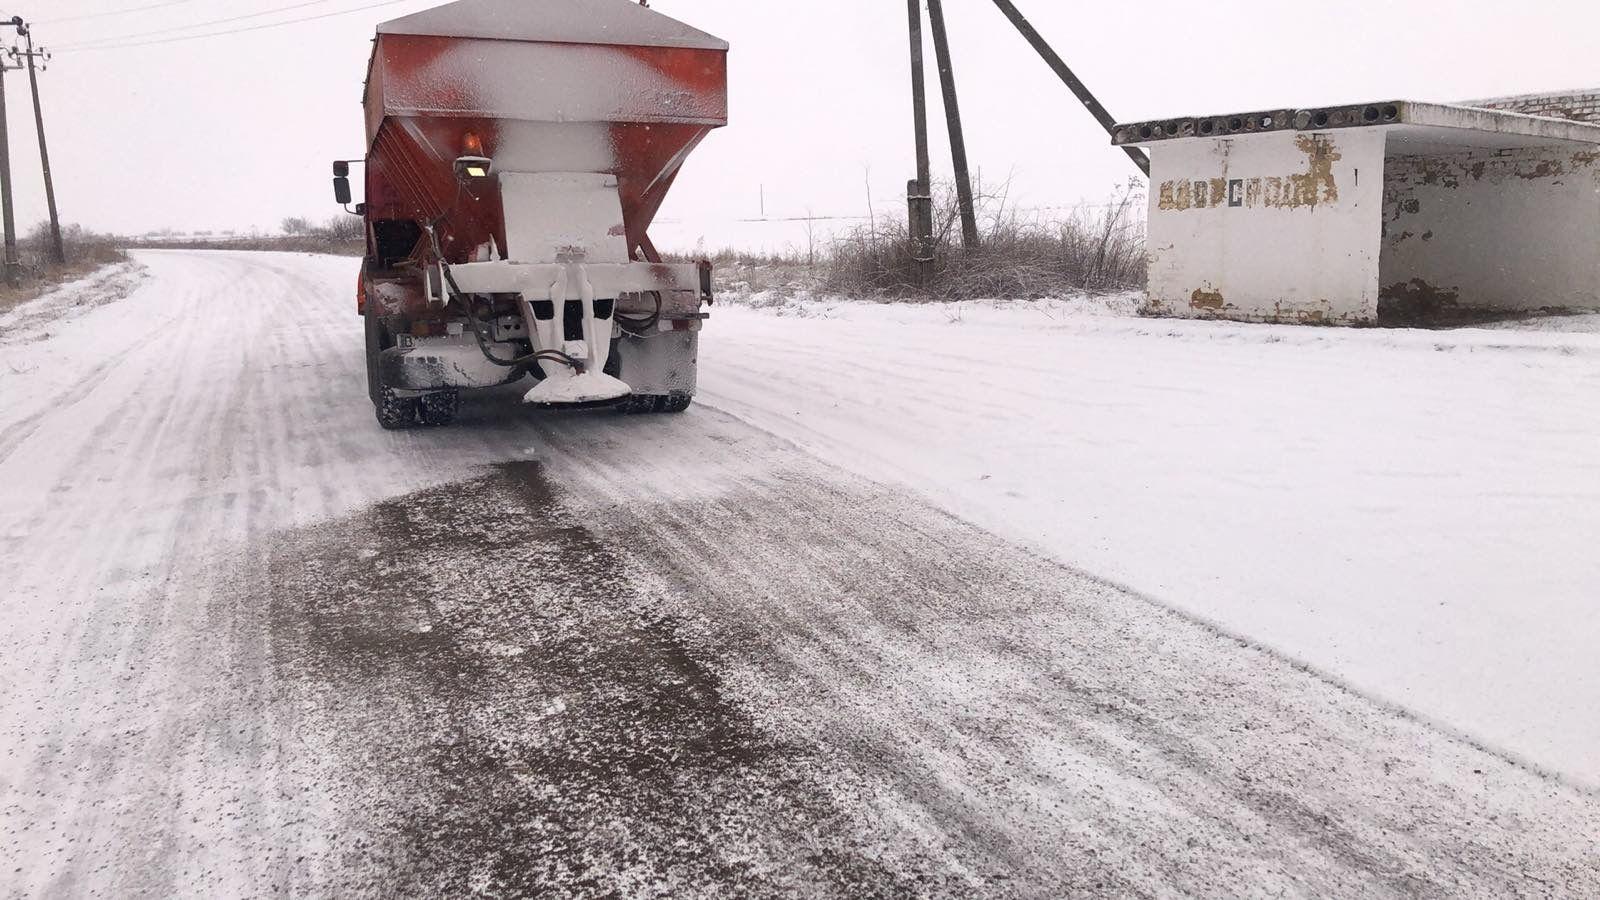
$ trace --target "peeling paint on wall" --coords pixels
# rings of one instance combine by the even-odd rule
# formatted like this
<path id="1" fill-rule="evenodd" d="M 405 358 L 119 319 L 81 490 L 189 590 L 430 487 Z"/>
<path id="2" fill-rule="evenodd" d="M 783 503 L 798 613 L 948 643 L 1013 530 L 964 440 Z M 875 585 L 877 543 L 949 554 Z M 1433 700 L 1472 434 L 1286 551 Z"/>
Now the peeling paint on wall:
<path id="1" fill-rule="evenodd" d="M 1383 233 L 1380 260 L 1380 318 L 1393 322 L 1459 321 L 1512 312 L 1565 311 L 1600 308 L 1600 151 L 1553 145 L 1426 155 L 1398 155 L 1386 159 L 1383 195 Z"/>
<path id="2" fill-rule="evenodd" d="M 1196 289 L 1191 293 L 1190 304 L 1191 309 L 1200 310 L 1220 310 L 1226 307 L 1225 299 L 1220 291 L 1200 289 Z"/>
<path id="3" fill-rule="evenodd" d="M 1420 278 L 1414 278 L 1407 282 L 1398 282 L 1383 288 L 1380 293 L 1378 308 L 1380 320 L 1393 323 L 1413 323 L 1443 318 L 1458 308 L 1459 290 L 1437 287 Z"/>

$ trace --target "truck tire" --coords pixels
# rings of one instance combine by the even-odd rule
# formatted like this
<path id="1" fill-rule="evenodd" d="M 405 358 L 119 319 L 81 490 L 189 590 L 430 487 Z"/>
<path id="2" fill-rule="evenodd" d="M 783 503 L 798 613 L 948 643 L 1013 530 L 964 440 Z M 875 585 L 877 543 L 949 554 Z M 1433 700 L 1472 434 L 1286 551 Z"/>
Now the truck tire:
<path id="1" fill-rule="evenodd" d="M 415 425 L 418 415 L 418 404 L 415 398 L 397 396 L 392 388 L 383 384 L 379 360 L 387 342 L 382 323 L 377 316 L 368 313 L 364 315 L 366 363 L 369 397 L 374 406 L 375 414 L 380 426 L 387 430 L 403 429 Z"/>
<path id="2" fill-rule="evenodd" d="M 617 405 L 618 411 L 624 414 L 669 413 L 680 413 L 688 409 L 692 402 L 692 393 L 674 393 L 666 395 L 633 394 Z"/>
<path id="3" fill-rule="evenodd" d="M 393 389 L 386 386 L 379 386 L 380 398 L 374 404 L 377 421 L 386 430 L 404 429 L 416 424 L 418 416 L 418 403 L 416 398 L 398 396 Z"/>
<path id="4" fill-rule="evenodd" d="M 459 409 L 459 390 L 447 390 L 424 395 L 418 402 L 418 411 L 421 424 L 428 426 L 446 426 L 452 423 Z"/>
<path id="5" fill-rule="evenodd" d="M 620 414 L 635 415 L 654 411 L 656 398 L 652 395 L 632 394 L 618 403 L 615 408 Z"/>

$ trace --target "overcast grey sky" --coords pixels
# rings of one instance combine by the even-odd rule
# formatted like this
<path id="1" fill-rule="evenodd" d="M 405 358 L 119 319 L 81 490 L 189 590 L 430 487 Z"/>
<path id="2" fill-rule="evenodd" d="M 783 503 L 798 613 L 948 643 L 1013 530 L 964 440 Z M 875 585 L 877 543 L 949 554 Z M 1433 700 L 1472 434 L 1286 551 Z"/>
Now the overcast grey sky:
<path id="1" fill-rule="evenodd" d="M 436 0 L 410 0 L 280 28 L 124 49 L 90 50 L 84 42 L 160 31 L 144 40 L 184 36 L 183 25 L 298 4 L 300 8 L 199 31 L 256 25 L 371 5 L 372 0 L 27 0 L 0 8 L 36 21 L 35 39 L 58 52 L 41 82 L 62 218 L 110 231 L 276 228 L 283 216 L 331 216 L 328 161 L 362 154 L 361 85 L 375 23 L 438 4 Z M 1590 0 L 1529 0 L 1516 4 L 1470 0 L 1356 0 L 1311 6 L 1258 0 L 1148 0 L 1143 2 L 1015 0 L 1118 119 L 1389 98 L 1445 100 L 1600 85 L 1600 4 Z M 904 0 L 654 0 L 652 7 L 730 41 L 731 126 L 714 134 L 690 160 L 662 215 L 722 235 L 731 220 L 755 215 L 764 184 L 768 215 L 864 213 L 869 182 L 880 212 L 902 194 L 912 169 Z M 1135 171 L 988 0 L 945 0 L 971 157 L 990 182 L 1010 177 L 1012 197 L 1029 206 L 1101 201 Z M 44 217 L 44 203 L 24 73 L 6 77 L 18 219 L 24 226 Z M 935 172 L 949 172 L 948 147 L 935 132 Z M 158 4 L 144 12 L 70 20 L 74 17 Z"/>

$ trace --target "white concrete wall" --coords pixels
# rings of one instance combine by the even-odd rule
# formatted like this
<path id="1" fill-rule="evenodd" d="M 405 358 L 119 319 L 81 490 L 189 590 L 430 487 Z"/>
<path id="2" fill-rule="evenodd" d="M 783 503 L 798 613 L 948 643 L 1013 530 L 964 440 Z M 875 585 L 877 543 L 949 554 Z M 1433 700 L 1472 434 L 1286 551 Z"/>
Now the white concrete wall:
<path id="1" fill-rule="evenodd" d="M 1245 137 L 1161 142 L 1151 147 L 1152 181 L 1149 217 L 1149 311 L 1158 314 L 1264 321 L 1353 323 L 1377 318 L 1385 137 L 1383 128 L 1361 128 L 1323 132 L 1272 132 Z"/>
<path id="2" fill-rule="evenodd" d="M 1389 158 L 1384 177 L 1384 229 L 1380 268 L 1381 302 L 1386 318 L 1458 312 L 1600 309 L 1600 151 L 1562 149 L 1552 147 Z"/>

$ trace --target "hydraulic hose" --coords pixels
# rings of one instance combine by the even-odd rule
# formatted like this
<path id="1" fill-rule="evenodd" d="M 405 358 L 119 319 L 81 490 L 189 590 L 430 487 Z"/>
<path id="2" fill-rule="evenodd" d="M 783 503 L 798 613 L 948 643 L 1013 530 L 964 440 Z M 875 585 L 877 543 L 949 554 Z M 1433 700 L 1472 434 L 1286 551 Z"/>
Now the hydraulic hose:
<path id="1" fill-rule="evenodd" d="M 433 225 L 429 223 L 425 228 L 442 274 L 445 288 L 464 310 L 481 353 L 492 364 L 506 368 L 516 368 L 525 367 L 539 361 L 550 361 L 568 366 L 580 375 L 584 372 L 583 364 L 565 353 L 555 350 L 543 350 L 507 360 L 495 356 L 488 346 L 489 341 L 470 301 L 460 289 L 443 257 Z M 528 325 L 530 332 L 534 326 L 530 321 Z"/>
<path id="2" fill-rule="evenodd" d="M 555 350 L 543 350 L 508 360 L 495 356 L 488 346 L 489 341 L 470 301 L 459 288 L 448 266 L 441 261 L 441 268 L 445 284 L 452 297 L 463 307 L 481 353 L 490 363 L 507 368 L 523 367 L 539 361 L 549 361 L 567 365 L 580 375 L 584 370 L 583 364 L 565 353 Z"/>
<path id="3" fill-rule="evenodd" d="M 619 326 L 626 332 L 635 337 L 647 337 L 649 333 L 660 321 L 663 305 L 661 293 L 657 291 L 651 291 L 655 304 L 654 312 L 648 316 L 636 318 L 624 315 L 619 312 L 612 314 Z"/>

